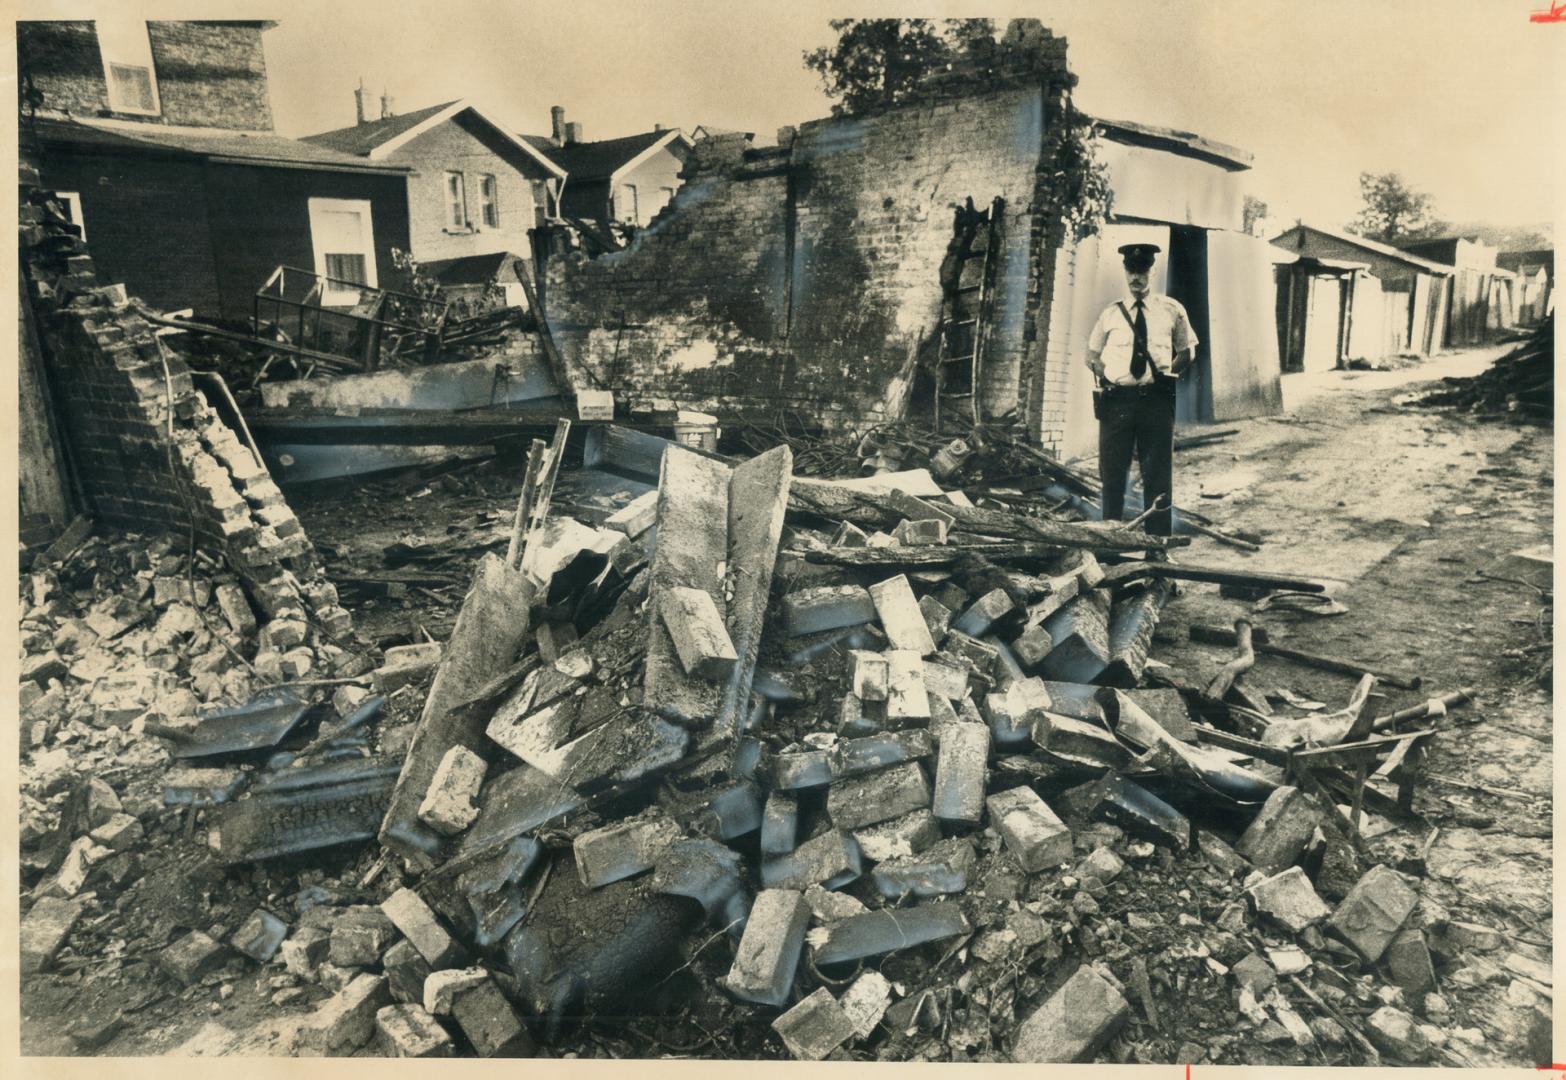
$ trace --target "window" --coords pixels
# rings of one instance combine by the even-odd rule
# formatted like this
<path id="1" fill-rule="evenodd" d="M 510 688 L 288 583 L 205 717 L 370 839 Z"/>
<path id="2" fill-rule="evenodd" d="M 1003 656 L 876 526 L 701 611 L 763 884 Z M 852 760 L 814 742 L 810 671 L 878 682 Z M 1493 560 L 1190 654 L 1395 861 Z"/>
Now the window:
<path id="1" fill-rule="evenodd" d="M 324 282 L 322 302 L 330 305 L 353 304 L 359 301 L 361 293 L 346 282 L 376 287 L 377 283 L 371 205 L 370 201 L 327 198 L 309 198 L 308 209 L 316 273 L 337 281 Z"/>
<path id="2" fill-rule="evenodd" d="M 146 22 L 126 19 L 95 20 L 95 28 L 104 69 L 109 106 L 112 111 L 156 116 L 161 112 Z"/>
<path id="3" fill-rule="evenodd" d="M 446 218 L 446 227 L 452 229 L 464 229 L 468 227 L 468 221 L 465 200 L 465 187 L 463 174 L 459 172 L 446 172 L 445 177 L 445 194 L 447 207 Z"/>
<path id="4" fill-rule="evenodd" d="M 636 186 L 628 184 L 621 187 L 622 196 L 619 216 L 621 221 L 630 224 L 635 224 L 639 223 L 638 212 L 638 198 Z"/>
<path id="5" fill-rule="evenodd" d="M 80 238 L 85 241 L 87 237 L 79 192 L 54 192 L 55 198 L 59 200 L 71 223 L 78 227 Z"/>
<path id="6" fill-rule="evenodd" d="M 486 174 L 480 177 L 481 212 L 482 222 L 485 227 L 498 229 L 497 181 L 495 176 Z"/>

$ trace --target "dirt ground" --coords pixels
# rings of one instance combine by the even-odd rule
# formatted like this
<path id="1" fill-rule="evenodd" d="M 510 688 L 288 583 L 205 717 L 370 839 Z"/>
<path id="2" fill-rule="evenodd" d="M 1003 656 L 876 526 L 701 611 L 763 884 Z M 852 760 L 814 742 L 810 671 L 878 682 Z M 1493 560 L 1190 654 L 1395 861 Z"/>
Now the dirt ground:
<path id="1" fill-rule="evenodd" d="M 1396 372 L 1339 372 L 1286 379 L 1286 415 L 1231 424 L 1239 432 L 1224 441 L 1176 455 L 1176 499 L 1229 528 L 1261 533 L 1266 543 L 1249 554 L 1201 537 L 1175 555 L 1180 561 L 1327 578 L 1347 612 L 1333 617 L 1255 615 L 1278 643 L 1424 679 L 1420 691 L 1389 691 L 1379 710 L 1397 709 L 1462 686 L 1474 687 L 1474 705 L 1452 712 L 1459 724 L 1436 739 L 1415 806 L 1434 830 L 1394 829 L 1372 842 L 1377 859 L 1421 878 L 1426 914 L 1501 929 L 1510 950 L 1549 964 L 1552 752 L 1548 611 L 1543 593 L 1497 565 L 1510 552 L 1551 542 L 1553 437 L 1550 429 L 1489 422 L 1404 401 L 1439 376 L 1477 374 L 1505 349 L 1451 354 Z M 384 645 L 413 639 L 421 628 L 443 640 L 460 602 L 475 554 L 504 536 L 517 473 L 482 465 L 426 482 L 407 477 L 290 496 L 344 592 L 363 638 Z M 209 1042 L 214 1019 L 230 1030 L 284 1028 L 308 1014 L 308 1002 L 284 1009 L 271 1003 L 270 969 L 235 968 L 183 993 L 168 993 L 121 966 L 87 959 L 64 972 L 30 980 L 22 1000 L 22 1045 L 27 1054 L 84 1053 L 66 1037 L 62 1018 L 121 1018 L 122 1027 L 91 1053 L 156 1054 Z M 1325 1056 L 1226 1036 L 1234 1011 L 1225 985 L 1164 976 L 1181 966 L 1186 928 L 1213 915 L 1225 900 L 1181 861 L 1162 858 L 1141 867 L 1113 907 L 1154 914 L 1149 960 L 1161 1015 L 1115 1052 L 1123 1060 L 1358 1064 L 1351 1047 Z M 266 868 L 224 873 L 178 837 L 177 814 L 152 848 L 115 934 L 135 939 L 134 922 L 170 914 L 190 925 L 235 919 L 310 882 L 354 881 L 374 860 L 368 849 L 319 855 L 276 877 Z M 1460 1062 L 1521 1065 L 1528 1032 L 1519 1027 L 1508 978 L 1493 961 L 1480 958 L 1451 965 L 1439 987 L 1453 1007 L 1448 1027 L 1483 1031 L 1482 1043 L 1464 1042 Z M 1216 586 L 1188 584 L 1164 612 L 1152 654 L 1192 682 L 1208 679 L 1229 656 L 1225 649 L 1191 644 L 1190 624 L 1228 625 L 1251 604 L 1221 597 Z M 1247 679 L 1260 689 L 1282 688 L 1335 709 L 1347 703 L 1354 679 L 1263 656 Z M 719 1032 L 698 1055 L 732 1049 L 765 1057 L 765 1025 L 728 1009 L 700 1016 L 699 1030 Z M 394 544 L 407 545 L 402 581 L 343 585 L 348 577 L 372 577 Z M 636 1030 L 629 1026 L 624 1040 L 585 1040 L 575 1049 L 585 1057 L 637 1051 Z M 1112 959 L 1137 943 L 1117 930 L 1091 947 Z M 918 1058 L 929 1049 L 902 1045 L 897 1056 Z M 1016 883 L 986 883 L 997 898 Z M 390 705 L 393 714 L 415 710 L 412 700 Z"/>

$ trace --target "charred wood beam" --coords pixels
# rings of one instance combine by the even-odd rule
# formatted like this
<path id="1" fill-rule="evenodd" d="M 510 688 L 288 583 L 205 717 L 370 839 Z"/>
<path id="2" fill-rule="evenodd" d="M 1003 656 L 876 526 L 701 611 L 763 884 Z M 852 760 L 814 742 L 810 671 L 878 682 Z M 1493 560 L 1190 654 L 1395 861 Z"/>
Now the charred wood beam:
<path id="1" fill-rule="evenodd" d="M 1200 582 L 1314 593 L 1325 593 L 1326 586 L 1321 582 L 1307 579 L 1237 570 L 1220 569 L 1160 562 L 1128 562 L 1105 569 L 1105 580 L 1113 584 L 1144 577 L 1186 580 Z"/>

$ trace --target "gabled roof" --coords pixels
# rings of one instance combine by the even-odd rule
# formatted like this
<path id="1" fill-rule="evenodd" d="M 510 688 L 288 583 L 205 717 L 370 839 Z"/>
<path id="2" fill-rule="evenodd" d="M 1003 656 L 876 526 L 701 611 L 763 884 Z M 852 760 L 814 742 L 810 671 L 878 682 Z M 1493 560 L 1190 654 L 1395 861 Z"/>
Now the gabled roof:
<path id="1" fill-rule="evenodd" d="M 555 145 L 552 139 L 542 136 L 525 135 L 521 137 L 560 166 L 572 182 L 612 180 L 661 148 L 677 141 L 687 148 L 694 144 L 678 129 L 642 133 L 608 140 L 578 143 L 562 147 Z"/>
<path id="2" fill-rule="evenodd" d="M 1303 230 L 1308 230 L 1337 241 L 1393 259 L 1426 272 L 1448 276 L 1454 273 L 1453 267 L 1422 258 L 1383 243 L 1352 234 L 1345 233 L 1319 226 L 1306 224 L 1302 222 L 1273 238 L 1270 242 L 1288 250 L 1281 242 L 1292 233 Z"/>
<path id="3" fill-rule="evenodd" d="M 1094 122 L 1106 136 L 1117 141 L 1159 149 L 1208 161 L 1233 171 L 1252 168 L 1254 156 L 1248 151 L 1189 132 L 1128 121 L 1095 118 Z"/>
<path id="4" fill-rule="evenodd" d="M 191 128 L 138 122 L 80 118 L 69 120 L 40 118 L 35 121 L 40 139 L 54 144 L 193 157 L 222 162 L 346 172 L 407 173 L 406 167 L 371 161 L 270 132 L 240 132 L 224 129 Z"/>
<path id="5" fill-rule="evenodd" d="M 382 119 L 305 137 L 305 141 L 375 160 L 383 159 L 414 138 L 464 112 L 471 112 L 505 139 L 522 150 L 558 177 L 564 178 L 565 171 L 528 141 L 519 137 L 486 112 L 464 98 L 404 115 Z"/>

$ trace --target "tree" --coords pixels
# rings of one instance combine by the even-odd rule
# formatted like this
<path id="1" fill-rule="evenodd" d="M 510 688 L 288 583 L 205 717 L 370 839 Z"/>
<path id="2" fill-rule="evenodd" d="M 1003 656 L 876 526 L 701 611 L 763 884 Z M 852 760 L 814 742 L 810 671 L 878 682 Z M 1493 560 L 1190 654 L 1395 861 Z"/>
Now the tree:
<path id="1" fill-rule="evenodd" d="M 984 40 L 993 41 L 996 27 L 992 19 L 835 19 L 828 24 L 838 35 L 837 44 L 805 52 L 804 65 L 820 74 L 827 96 L 841 100 L 834 108 L 834 114 L 862 112 L 880 106 L 896 104 L 908 98 L 925 74 L 948 66 Z"/>
<path id="2" fill-rule="evenodd" d="M 1350 231 L 1374 240 L 1391 243 L 1431 236 L 1443 226 L 1434 216 L 1433 198 L 1427 193 L 1417 191 L 1410 187 L 1397 172 L 1377 174 L 1362 171 L 1359 182 L 1364 205 L 1356 219 L 1349 227 Z"/>

